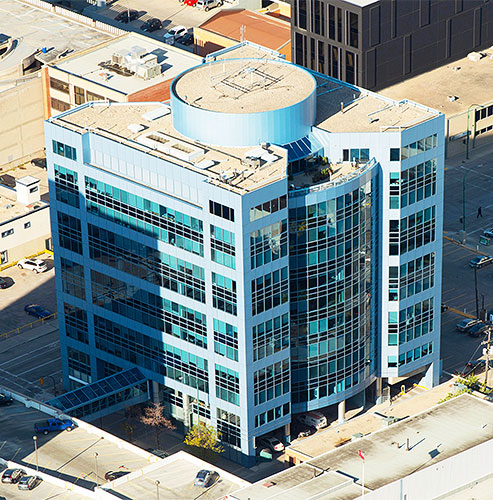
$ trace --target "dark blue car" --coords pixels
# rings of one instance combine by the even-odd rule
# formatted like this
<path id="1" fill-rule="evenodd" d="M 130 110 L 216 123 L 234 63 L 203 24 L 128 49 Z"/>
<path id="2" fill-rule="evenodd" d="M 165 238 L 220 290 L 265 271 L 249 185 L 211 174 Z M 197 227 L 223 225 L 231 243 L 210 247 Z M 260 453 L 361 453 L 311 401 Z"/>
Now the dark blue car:
<path id="1" fill-rule="evenodd" d="M 25 312 L 28 314 L 40 319 L 42 319 L 52 315 L 52 313 L 39 305 L 35 304 L 29 304 L 24 307 Z"/>

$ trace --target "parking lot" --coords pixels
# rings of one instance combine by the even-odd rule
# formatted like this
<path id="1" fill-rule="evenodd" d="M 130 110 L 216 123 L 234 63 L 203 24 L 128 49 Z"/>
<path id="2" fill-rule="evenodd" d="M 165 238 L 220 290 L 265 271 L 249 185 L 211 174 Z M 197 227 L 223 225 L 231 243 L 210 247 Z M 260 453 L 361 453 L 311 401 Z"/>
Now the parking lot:
<path id="1" fill-rule="evenodd" d="M 82 11 L 84 15 L 97 19 L 125 30 L 141 32 L 140 27 L 146 20 L 154 17 L 160 19 L 163 24 L 163 28 L 146 35 L 162 40 L 165 33 L 174 26 L 182 25 L 188 28 L 192 28 L 200 25 L 220 11 L 220 8 L 211 9 L 209 12 L 185 5 L 177 0 L 132 0 L 130 3 L 125 0 L 118 0 L 111 3 L 107 1 L 107 6 L 102 8 L 98 8 L 94 6 L 87 7 Z M 139 18 L 129 23 L 122 23 L 115 20 L 116 15 L 127 8 L 136 9 L 139 13 Z M 190 46 L 187 50 L 193 50 L 193 46 Z M 182 49 L 187 47 L 180 46 Z"/>

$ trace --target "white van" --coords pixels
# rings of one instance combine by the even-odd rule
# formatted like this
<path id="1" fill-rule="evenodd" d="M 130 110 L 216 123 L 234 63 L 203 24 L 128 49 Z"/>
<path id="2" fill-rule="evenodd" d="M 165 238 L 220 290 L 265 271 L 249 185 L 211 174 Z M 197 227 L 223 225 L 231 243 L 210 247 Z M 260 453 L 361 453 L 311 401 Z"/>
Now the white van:
<path id="1" fill-rule="evenodd" d="M 196 4 L 196 7 L 203 10 L 208 11 L 212 8 L 217 7 L 215 6 L 220 7 L 224 4 L 222 0 L 198 0 Z"/>
<path id="2" fill-rule="evenodd" d="M 327 426 L 327 421 L 326 417 L 322 414 L 317 412 L 308 412 L 308 413 L 297 415 L 297 420 L 302 423 L 306 425 L 314 427 L 318 430 Z"/>

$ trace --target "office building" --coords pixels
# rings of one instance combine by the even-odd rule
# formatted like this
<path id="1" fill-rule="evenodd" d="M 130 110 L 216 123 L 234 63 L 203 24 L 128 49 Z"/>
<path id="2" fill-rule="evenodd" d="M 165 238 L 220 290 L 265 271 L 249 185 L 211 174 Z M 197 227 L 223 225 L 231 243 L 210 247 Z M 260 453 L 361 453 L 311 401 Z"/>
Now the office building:
<path id="1" fill-rule="evenodd" d="M 440 304 L 441 292 L 444 118 L 441 113 L 407 100 L 395 101 L 307 70 L 276 57 L 274 53 L 245 44 L 209 57 L 201 64 L 180 74 L 172 83 L 170 103 L 87 103 L 46 121 L 46 133 L 64 380 L 72 389 L 136 365 L 153 384 L 154 397 L 166 401 L 168 411 L 187 427 L 200 415 L 220 430 L 230 458 L 252 464 L 258 437 L 275 431 L 288 441 L 293 414 L 337 404 L 344 419 L 344 402 L 353 395 L 377 397 L 386 383 L 422 372 L 424 385 L 435 385 L 439 374 Z"/>
<path id="2" fill-rule="evenodd" d="M 105 41 L 85 50 L 70 54 L 60 60 L 52 60 L 43 70 L 45 112 L 48 117 L 86 102 L 101 100 L 116 102 L 165 101 L 169 99 L 171 81 L 180 73 L 200 63 L 201 57 L 158 40 L 136 33 L 127 34 Z"/>
<path id="3" fill-rule="evenodd" d="M 317 0 L 310 2 L 303 0 L 293 0 L 292 21 L 293 59 L 296 63 L 320 72 L 369 89 L 380 89 L 464 57 L 469 53 L 489 47 L 493 42 L 493 4 L 480 0 L 428 0 L 412 1 L 390 0 Z"/>

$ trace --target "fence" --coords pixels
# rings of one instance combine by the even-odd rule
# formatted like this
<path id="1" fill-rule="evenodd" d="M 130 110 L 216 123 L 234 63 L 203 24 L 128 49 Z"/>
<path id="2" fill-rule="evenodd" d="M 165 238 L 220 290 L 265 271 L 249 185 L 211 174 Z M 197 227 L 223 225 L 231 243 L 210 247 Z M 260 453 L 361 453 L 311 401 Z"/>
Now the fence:
<path id="1" fill-rule="evenodd" d="M 46 11 L 54 13 L 73 20 L 74 21 L 92 28 L 112 34 L 117 36 L 122 35 L 128 32 L 119 28 L 88 17 L 60 6 L 56 6 L 45 1 L 41 0 L 19 0 L 24 3 L 32 5 Z"/>
<path id="2" fill-rule="evenodd" d="M 56 319 L 57 317 L 57 311 L 49 316 L 39 319 L 27 324 L 10 331 L 6 333 L 0 334 L 0 340 L 5 339 L 6 339 L 10 336 L 18 334 L 27 329 L 31 329 L 35 326 L 38 326 L 51 319 Z"/>

